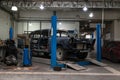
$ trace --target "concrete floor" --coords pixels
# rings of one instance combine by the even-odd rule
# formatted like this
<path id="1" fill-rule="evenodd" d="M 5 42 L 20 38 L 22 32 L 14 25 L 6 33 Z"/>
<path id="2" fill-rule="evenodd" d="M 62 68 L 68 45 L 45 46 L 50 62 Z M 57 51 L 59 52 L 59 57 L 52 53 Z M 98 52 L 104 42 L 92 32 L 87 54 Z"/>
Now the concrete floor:
<path id="1" fill-rule="evenodd" d="M 58 72 L 57 71 L 53 71 L 50 67 L 51 66 L 46 64 L 35 62 L 32 63 L 34 64 L 30 67 L 23 67 L 9 66 L 9 67 L 2 64 L 0 66 L 0 80 L 29 80 L 27 79 L 32 80 L 120 80 L 120 64 L 118 63 L 111 63 L 110 61 L 104 60 L 102 61 L 107 64 L 109 65 L 106 67 L 101 67 L 96 65 L 90 64 L 92 65 L 83 66 L 87 69 L 78 71 L 68 68 L 66 69 L 62 69 L 62 71 Z"/>

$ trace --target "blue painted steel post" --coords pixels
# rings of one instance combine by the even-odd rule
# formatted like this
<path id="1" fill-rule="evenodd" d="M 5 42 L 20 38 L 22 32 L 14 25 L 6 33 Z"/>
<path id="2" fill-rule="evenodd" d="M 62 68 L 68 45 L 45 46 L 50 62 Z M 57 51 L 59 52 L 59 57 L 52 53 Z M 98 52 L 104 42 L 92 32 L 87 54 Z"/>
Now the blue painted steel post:
<path id="1" fill-rule="evenodd" d="M 51 20 L 52 26 L 52 32 L 51 30 L 52 35 L 51 38 L 52 36 L 51 41 L 51 67 L 53 67 L 57 66 L 56 53 L 56 34 L 57 20 L 57 16 L 55 14 L 54 17 L 53 15 L 51 19 L 53 20 Z"/>
<path id="2" fill-rule="evenodd" d="M 101 61 L 101 25 L 99 24 L 97 24 L 96 29 L 97 30 L 96 33 L 97 33 L 96 35 L 97 45 L 96 43 L 97 49 L 97 61 Z"/>
<path id="3" fill-rule="evenodd" d="M 9 32 L 9 39 L 12 40 L 13 38 L 13 29 L 14 28 L 10 27 Z"/>
<path id="4" fill-rule="evenodd" d="M 26 44 L 24 49 L 23 56 L 23 66 L 31 66 L 32 65 L 31 56 L 32 56 L 30 51 L 29 50 L 27 45 Z"/>
<path id="5" fill-rule="evenodd" d="M 23 66 L 28 66 L 29 64 L 29 53 L 28 48 L 24 48 L 23 57 Z"/>

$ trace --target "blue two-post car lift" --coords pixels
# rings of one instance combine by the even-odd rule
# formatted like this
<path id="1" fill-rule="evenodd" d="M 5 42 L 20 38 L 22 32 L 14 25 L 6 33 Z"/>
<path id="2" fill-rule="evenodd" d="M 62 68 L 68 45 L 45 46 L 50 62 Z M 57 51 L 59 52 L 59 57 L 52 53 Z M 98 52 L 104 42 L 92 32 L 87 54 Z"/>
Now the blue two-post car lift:
<path id="1" fill-rule="evenodd" d="M 51 24 L 52 28 L 52 33 L 51 46 L 51 67 L 53 68 L 59 66 L 60 67 L 64 67 L 65 65 L 64 64 L 60 64 L 57 62 L 56 55 L 56 48 L 57 50 L 56 41 L 56 36 L 57 22 L 57 16 L 55 15 L 53 15 L 51 19 L 52 26 Z M 97 24 L 96 28 L 97 36 L 96 37 L 97 43 L 96 47 L 97 45 L 97 54 L 96 57 L 97 55 L 96 60 L 100 62 L 101 60 L 101 25 L 99 24 Z M 79 62 L 76 63 L 82 66 L 90 64 L 92 62 L 86 61 L 81 61 Z"/>
<path id="2" fill-rule="evenodd" d="M 98 24 L 96 26 L 96 49 L 97 47 L 96 54 L 96 61 L 101 62 L 102 59 L 101 54 L 101 49 L 102 51 L 101 46 L 101 26 L 102 25 Z M 81 61 L 77 63 L 82 66 L 87 65 L 92 63 L 89 61 Z M 92 32 L 92 39 L 94 37 Z"/>
<path id="3" fill-rule="evenodd" d="M 50 59 L 51 63 L 51 66 L 52 68 L 57 67 L 65 67 L 65 64 L 62 64 L 61 62 L 61 64 L 57 62 L 56 53 L 57 46 L 56 43 L 57 45 L 56 39 L 57 41 L 56 37 L 57 29 L 57 19 L 56 12 L 54 12 L 54 14 L 51 18 L 51 28 L 52 28 L 51 32 L 52 30 L 51 34 L 52 32 L 51 37 L 51 61 Z M 101 26 L 102 25 L 98 24 L 96 26 L 96 34 L 97 32 L 96 37 L 97 44 L 96 45 L 97 49 L 97 53 L 96 57 L 97 55 L 96 60 L 100 62 L 101 62 Z M 26 48 L 24 49 L 23 58 L 23 65 L 31 65 L 32 64 L 31 60 L 31 56 L 29 52 L 28 53 L 28 48 Z M 82 66 L 87 65 L 91 63 L 90 61 L 81 61 L 79 62 L 76 63 Z M 28 57 L 29 54 L 30 57 Z"/>

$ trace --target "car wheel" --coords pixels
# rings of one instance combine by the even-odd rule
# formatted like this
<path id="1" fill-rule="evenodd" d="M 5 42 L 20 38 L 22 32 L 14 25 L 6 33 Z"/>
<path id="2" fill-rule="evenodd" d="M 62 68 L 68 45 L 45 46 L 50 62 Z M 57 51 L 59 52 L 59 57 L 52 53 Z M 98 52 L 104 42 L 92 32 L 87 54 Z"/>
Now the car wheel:
<path id="1" fill-rule="evenodd" d="M 112 52 L 114 51 L 110 51 L 110 59 L 111 61 L 116 63 L 120 61 L 118 60 L 116 55 Z"/>
<path id="2" fill-rule="evenodd" d="M 58 47 L 57 50 L 56 54 L 57 58 L 57 60 L 64 60 L 66 57 L 64 49 L 60 47 Z"/>
<path id="3" fill-rule="evenodd" d="M 80 59 L 85 59 L 87 57 L 88 53 L 89 52 L 83 52 L 81 53 L 80 53 L 76 56 Z"/>
<path id="4" fill-rule="evenodd" d="M 49 56 L 50 58 L 49 53 L 45 52 L 44 55 L 46 58 L 49 58 Z"/>
<path id="5" fill-rule="evenodd" d="M 32 56 L 38 56 L 38 53 L 33 51 L 32 52 Z"/>

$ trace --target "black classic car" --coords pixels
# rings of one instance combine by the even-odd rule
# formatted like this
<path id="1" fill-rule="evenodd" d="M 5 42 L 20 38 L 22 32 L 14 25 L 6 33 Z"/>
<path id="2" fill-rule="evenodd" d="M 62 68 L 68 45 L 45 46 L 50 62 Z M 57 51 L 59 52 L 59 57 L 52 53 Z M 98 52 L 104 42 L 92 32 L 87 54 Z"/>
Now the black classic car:
<path id="1" fill-rule="evenodd" d="M 74 36 L 67 35 L 69 34 L 68 31 L 61 30 L 57 30 L 57 50 L 56 54 L 57 56 L 57 60 L 63 60 L 72 56 L 75 56 L 79 58 L 80 59 L 85 59 L 87 57 L 88 53 L 91 49 L 92 44 L 93 40 L 87 39 L 81 39 L 77 38 Z M 51 49 L 50 50 L 51 40 L 51 30 L 49 29 L 42 29 L 44 30 L 39 30 L 31 32 L 29 36 L 31 40 L 30 41 L 30 48 L 32 52 L 33 56 L 43 56 L 50 57 Z"/>

